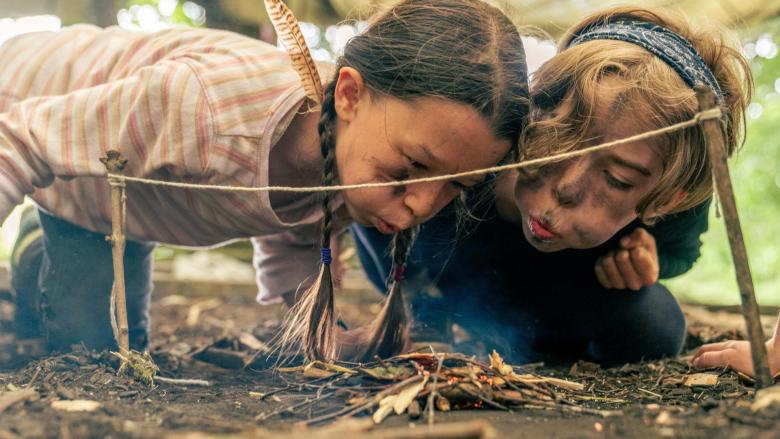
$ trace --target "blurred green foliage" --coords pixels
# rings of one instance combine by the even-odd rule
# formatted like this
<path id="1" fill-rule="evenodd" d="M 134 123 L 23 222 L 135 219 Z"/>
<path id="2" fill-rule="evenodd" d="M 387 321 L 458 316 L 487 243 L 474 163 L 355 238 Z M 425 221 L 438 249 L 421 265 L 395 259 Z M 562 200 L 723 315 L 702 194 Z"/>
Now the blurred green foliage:
<path id="1" fill-rule="evenodd" d="M 194 2 L 177 0 L 128 0 L 126 3 L 126 9 L 119 12 L 118 18 L 121 25 L 128 27 L 127 24 L 137 27 L 141 29 L 149 30 L 158 24 L 167 25 L 201 26 L 205 24 L 205 12 L 203 8 Z M 125 18 L 128 22 L 123 24 L 123 13 Z"/>
<path id="2" fill-rule="evenodd" d="M 769 49 L 765 48 L 770 57 L 755 56 L 751 62 L 755 78 L 756 87 L 752 105 L 749 112 L 747 139 L 742 149 L 730 162 L 732 179 L 759 303 L 766 305 L 780 305 L 780 134 L 780 57 L 772 39 L 780 35 L 780 21 L 768 24 L 763 43 L 771 44 Z M 715 209 L 711 210 L 710 231 L 703 236 L 702 257 L 690 272 L 667 283 L 680 300 L 712 303 L 737 304 L 740 300 L 723 219 L 715 217 Z"/>

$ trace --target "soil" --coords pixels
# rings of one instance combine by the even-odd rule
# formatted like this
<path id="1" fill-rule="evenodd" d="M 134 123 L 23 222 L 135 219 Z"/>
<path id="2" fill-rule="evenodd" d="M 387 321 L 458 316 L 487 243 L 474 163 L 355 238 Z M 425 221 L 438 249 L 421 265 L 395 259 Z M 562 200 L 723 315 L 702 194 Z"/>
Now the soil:
<path id="1" fill-rule="evenodd" d="M 230 435 L 258 432 L 258 428 L 273 430 L 282 437 L 284 431 L 295 432 L 291 437 L 306 437 L 315 431 L 301 432 L 299 421 L 343 407 L 350 394 L 341 391 L 314 404 L 302 404 L 308 398 L 316 398 L 318 393 L 302 383 L 312 381 L 294 375 L 275 372 L 264 355 L 253 357 L 253 349 L 270 340 L 284 312 L 280 306 L 260 307 L 255 304 L 251 288 L 221 289 L 217 295 L 204 295 L 203 285 L 190 289 L 183 283 L 176 289 L 166 288 L 154 297 L 153 312 L 152 355 L 163 377 L 208 380 L 210 387 L 155 382 L 152 386 L 116 374 L 117 359 L 108 353 L 88 352 L 78 347 L 72 352 L 39 359 L 12 369 L 0 370 L 0 438 L 179 437 L 187 433 Z M 751 409 L 755 394 L 752 385 L 730 370 L 704 371 L 717 376 L 717 385 L 684 385 L 684 378 L 693 373 L 684 357 L 604 369 L 589 363 L 536 367 L 535 373 L 583 383 L 589 396 L 578 398 L 578 404 L 589 409 L 620 411 L 612 416 L 564 413 L 556 410 L 516 409 L 510 412 L 484 408 L 435 413 L 436 423 L 458 422 L 478 419 L 488 422 L 501 437 L 538 438 L 638 437 L 712 437 L 747 438 L 780 437 L 780 404 L 756 411 Z M 687 305 L 689 332 L 687 352 L 703 343 L 739 336 L 740 314 Z M 340 312 L 348 322 L 365 320 L 377 307 L 374 293 L 354 288 L 344 296 Z M 407 428 L 409 432 L 418 431 L 427 421 L 403 415 L 391 416 L 376 429 Z M 99 407 L 91 411 L 68 412 L 58 408 L 60 401 L 97 400 Z M 0 300 L 0 320 L 8 320 L 9 304 Z M 299 408 L 283 413 L 268 415 L 297 403 Z M 767 326 L 775 319 L 767 315 Z M 360 436 L 356 432 L 339 437 Z"/>

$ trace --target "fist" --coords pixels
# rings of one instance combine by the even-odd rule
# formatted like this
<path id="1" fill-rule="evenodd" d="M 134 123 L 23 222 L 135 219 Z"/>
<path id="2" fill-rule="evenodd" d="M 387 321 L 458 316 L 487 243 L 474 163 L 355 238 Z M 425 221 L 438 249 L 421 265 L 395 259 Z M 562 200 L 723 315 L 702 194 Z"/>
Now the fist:
<path id="1" fill-rule="evenodd" d="M 638 228 L 620 240 L 620 248 L 610 252 L 600 258 L 595 264 L 595 274 L 600 284 L 605 288 L 623 290 L 623 289 L 638 290 L 645 286 L 651 285 L 657 282 L 659 278 L 659 262 L 655 239 L 645 228 Z"/>

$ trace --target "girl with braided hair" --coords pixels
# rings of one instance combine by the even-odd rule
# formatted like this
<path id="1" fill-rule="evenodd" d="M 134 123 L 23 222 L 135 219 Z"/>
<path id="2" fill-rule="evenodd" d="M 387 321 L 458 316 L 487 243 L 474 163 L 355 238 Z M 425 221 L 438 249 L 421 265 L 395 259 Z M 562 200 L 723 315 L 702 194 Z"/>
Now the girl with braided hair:
<path id="1" fill-rule="evenodd" d="M 319 99 L 309 101 L 287 54 L 271 45 L 231 33 L 207 29 L 176 29 L 141 35 L 116 28 L 72 27 L 57 33 L 29 34 L 6 42 L 0 51 L 0 220 L 28 194 L 37 203 L 39 219 L 28 214 L 14 250 L 13 286 L 17 308 L 16 331 L 22 337 L 45 337 L 50 348 L 63 349 L 81 341 L 91 348 L 113 347 L 107 306 L 113 277 L 109 247 L 103 236 L 111 231 L 109 193 L 101 158 L 109 148 L 117 150 L 128 160 L 124 175 L 171 181 L 239 186 L 308 186 L 396 181 L 493 166 L 514 153 L 528 109 L 528 89 L 523 47 L 517 28 L 497 9 L 479 0 L 404 0 L 373 19 L 366 30 L 349 41 Z M 456 198 L 466 198 L 481 186 L 479 176 L 401 186 L 315 193 L 223 192 L 128 183 L 126 272 L 131 348 L 146 349 L 148 341 L 151 253 L 156 242 L 188 246 L 215 246 L 240 238 L 253 238 L 260 301 L 297 303 L 282 340 L 302 346 L 310 359 L 362 358 L 399 352 L 405 342 L 405 306 L 400 281 L 414 229 Z M 351 220 L 395 236 L 395 280 L 380 318 L 371 327 L 339 336 L 335 329 L 330 268 L 330 237 Z M 319 277 L 313 270 L 321 262 Z"/>
<path id="2" fill-rule="evenodd" d="M 515 362 L 582 359 L 611 364 L 676 355 L 682 349 L 686 326 L 680 306 L 659 280 L 687 272 L 701 253 L 699 236 L 707 229 L 707 214 L 713 189 L 710 162 L 700 129 L 696 126 L 657 137 L 629 143 L 583 156 L 499 176 L 495 202 L 468 236 L 456 243 L 455 220 L 444 214 L 425 224 L 411 253 L 407 271 L 413 315 L 413 338 L 451 342 L 451 323 L 456 322 L 489 348 L 497 347 Z M 703 84 L 713 90 L 719 102 L 729 155 L 739 146 L 752 84 L 749 67 L 738 49 L 716 28 L 689 25 L 679 16 L 638 8 L 622 7 L 601 11 L 573 26 L 560 41 L 558 54 L 536 71 L 531 82 L 532 111 L 521 141 L 521 159 L 532 159 L 591 146 L 690 120 L 699 110 L 693 86 Z M 373 282 L 380 284 L 387 269 L 383 238 L 355 226 L 359 254 Z"/>

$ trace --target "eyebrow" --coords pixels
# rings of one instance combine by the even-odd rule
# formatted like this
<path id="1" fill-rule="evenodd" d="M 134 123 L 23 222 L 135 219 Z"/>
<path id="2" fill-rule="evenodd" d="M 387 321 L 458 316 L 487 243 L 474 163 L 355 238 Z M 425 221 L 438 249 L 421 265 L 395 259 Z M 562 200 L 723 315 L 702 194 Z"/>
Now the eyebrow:
<path id="1" fill-rule="evenodd" d="M 618 156 L 610 153 L 607 157 L 609 160 L 617 164 L 631 169 L 647 177 L 651 177 L 652 173 L 649 169 L 637 163 L 626 160 Z"/>

